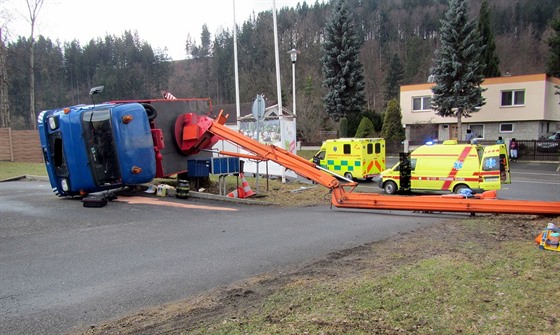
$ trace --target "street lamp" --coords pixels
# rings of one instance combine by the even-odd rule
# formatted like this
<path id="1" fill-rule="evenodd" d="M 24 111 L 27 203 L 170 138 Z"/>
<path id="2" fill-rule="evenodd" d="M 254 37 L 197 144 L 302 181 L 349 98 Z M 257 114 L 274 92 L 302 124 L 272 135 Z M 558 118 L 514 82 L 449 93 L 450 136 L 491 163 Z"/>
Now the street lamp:
<path id="1" fill-rule="evenodd" d="M 297 55 L 301 52 L 295 49 L 293 49 L 287 52 L 290 56 L 292 63 L 293 86 L 292 88 L 293 92 L 293 111 L 294 117 L 296 114 L 296 91 L 295 86 L 296 88 L 295 79 L 295 64 L 297 59 Z"/>

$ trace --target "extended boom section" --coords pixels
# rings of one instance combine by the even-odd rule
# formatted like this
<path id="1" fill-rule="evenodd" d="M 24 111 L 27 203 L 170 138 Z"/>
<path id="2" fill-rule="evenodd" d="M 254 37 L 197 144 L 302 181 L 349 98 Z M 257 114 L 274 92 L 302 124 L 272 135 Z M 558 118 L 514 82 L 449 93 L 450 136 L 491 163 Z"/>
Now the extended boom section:
<path id="1" fill-rule="evenodd" d="M 509 200 L 497 199 L 494 191 L 485 192 L 482 196 L 471 198 L 466 198 L 458 195 L 452 196 L 404 196 L 386 195 L 371 193 L 349 193 L 339 189 L 333 189 L 332 196 L 332 204 L 337 207 L 342 208 L 357 208 L 387 210 L 402 210 L 425 211 L 452 212 L 483 213 L 519 214 L 530 215 L 560 215 L 560 202 L 535 201 L 517 200 Z"/>
<path id="2" fill-rule="evenodd" d="M 200 134 L 208 132 L 238 145 L 255 154 L 255 158 L 261 160 L 271 160 L 300 175 L 318 183 L 330 189 L 332 195 L 331 202 L 333 206 L 340 208 L 369 209 L 380 210 L 401 210 L 424 211 L 453 212 L 518 214 L 531 215 L 560 215 L 560 202 L 513 200 L 502 200 L 496 198 L 496 192 L 492 191 L 479 194 L 472 198 L 468 198 L 458 195 L 426 196 L 402 196 L 352 192 L 357 186 L 356 182 L 341 183 L 337 178 L 321 169 L 315 164 L 276 146 L 263 144 L 231 129 L 224 125 L 227 116 L 220 115 L 212 122 L 199 122 Z M 193 139 L 193 146 L 196 147 L 206 141 L 205 136 L 201 136 L 198 140 Z"/>
<path id="3" fill-rule="evenodd" d="M 343 186 L 355 187 L 358 183 L 352 182 L 341 185 L 338 179 L 318 169 L 314 163 L 308 161 L 301 157 L 291 153 L 286 150 L 273 145 L 269 145 L 263 144 L 229 128 L 224 125 L 226 118 L 221 113 L 213 123 L 208 125 L 207 131 L 240 146 L 249 151 L 255 153 L 256 159 L 265 160 L 271 160 L 300 175 L 318 183 L 330 189 L 337 188 Z"/>

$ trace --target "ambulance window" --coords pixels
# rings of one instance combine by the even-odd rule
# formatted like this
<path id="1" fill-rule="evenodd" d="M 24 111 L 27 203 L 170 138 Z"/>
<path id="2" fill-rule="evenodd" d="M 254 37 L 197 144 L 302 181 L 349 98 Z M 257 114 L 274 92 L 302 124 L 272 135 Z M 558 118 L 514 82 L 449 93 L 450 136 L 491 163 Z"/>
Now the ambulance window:
<path id="1" fill-rule="evenodd" d="M 380 143 L 376 143 L 375 146 L 375 153 L 377 154 L 381 153 L 381 145 Z"/>
<path id="2" fill-rule="evenodd" d="M 351 145 L 349 144 L 344 144 L 343 147 L 343 153 L 346 154 L 351 154 Z"/>
<path id="3" fill-rule="evenodd" d="M 485 171 L 496 171 L 500 170 L 500 161 L 498 156 L 490 156 L 488 157 L 484 157 L 482 165 L 482 170 Z"/>
<path id="4" fill-rule="evenodd" d="M 367 154 L 373 154 L 373 145 L 372 143 L 368 143 L 367 146 Z"/>

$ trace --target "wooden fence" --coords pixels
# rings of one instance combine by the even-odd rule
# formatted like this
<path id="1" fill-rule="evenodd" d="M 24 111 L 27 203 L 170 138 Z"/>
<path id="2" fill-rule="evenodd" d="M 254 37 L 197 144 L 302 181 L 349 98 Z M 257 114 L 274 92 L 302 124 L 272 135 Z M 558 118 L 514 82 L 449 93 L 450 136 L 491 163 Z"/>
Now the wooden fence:
<path id="1" fill-rule="evenodd" d="M 43 158 L 38 131 L 34 130 L 13 130 L 10 128 L 0 128 L 0 161 L 24 162 L 37 163 L 43 163 Z"/>

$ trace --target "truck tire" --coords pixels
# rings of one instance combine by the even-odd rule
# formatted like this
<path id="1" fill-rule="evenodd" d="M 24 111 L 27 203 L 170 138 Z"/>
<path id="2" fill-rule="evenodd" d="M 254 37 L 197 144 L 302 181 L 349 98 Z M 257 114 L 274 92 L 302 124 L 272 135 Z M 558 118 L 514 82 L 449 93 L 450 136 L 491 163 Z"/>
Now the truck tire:
<path id="1" fill-rule="evenodd" d="M 350 172 L 346 172 L 345 174 L 344 172 L 344 177 L 350 180 L 353 180 L 353 177 L 351 173 Z"/>
<path id="2" fill-rule="evenodd" d="M 150 121 L 155 119 L 157 116 L 157 110 L 151 105 L 147 103 L 142 103 L 142 105 L 144 108 Z"/>
<path id="3" fill-rule="evenodd" d="M 393 194 L 397 193 L 398 189 L 397 184 L 393 181 L 388 181 L 384 183 L 383 188 L 386 194 Z"/>

